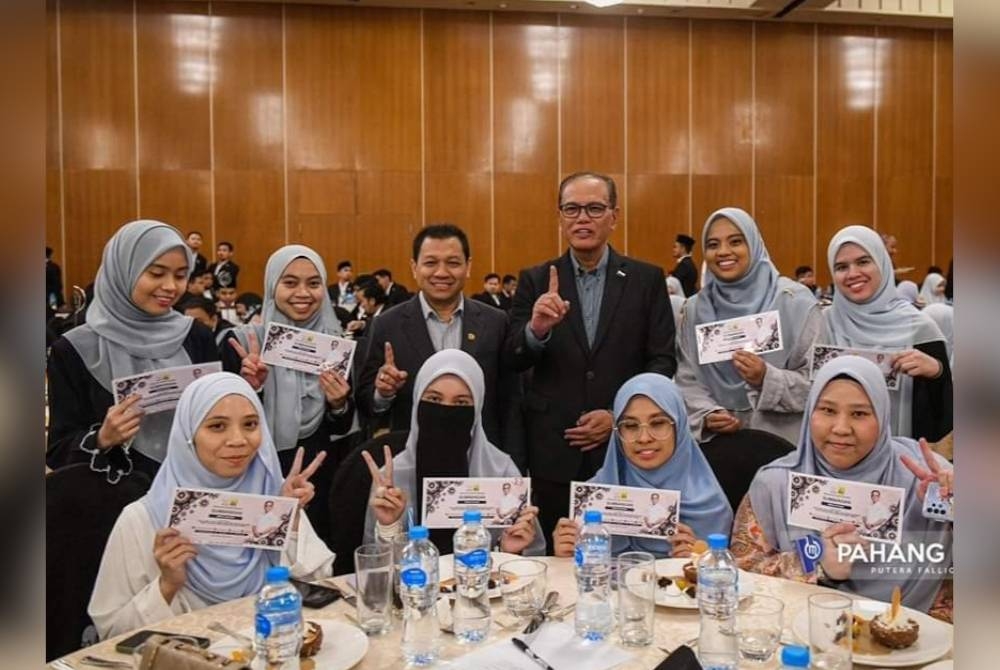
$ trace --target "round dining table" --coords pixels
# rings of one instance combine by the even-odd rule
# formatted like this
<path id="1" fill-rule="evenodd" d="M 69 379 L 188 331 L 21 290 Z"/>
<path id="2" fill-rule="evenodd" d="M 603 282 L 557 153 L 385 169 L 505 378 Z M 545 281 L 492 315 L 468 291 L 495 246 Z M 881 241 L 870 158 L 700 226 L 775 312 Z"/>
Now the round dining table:
<path id="1" fill-rule="evenodd" d="M 695 643 L 699 628 L 698 609 L 681 609 L 657 606 L 654 619 L 654 641 L 649 647 L 623 648 L 632 654 L 631 659 L 617 666 L 621 670 L 646 670 L 654 668 L 664 660 L 667 651 Z M 209 623 L 218 622 L 235 631 L 247 631 L 253 627 L 254 597 L 250 596 L 149 624 L 146 628 L 173 633 L 207 637 L 214 642 L 227 637 L 209 629 Z M 754 593 L 776 597 L 785 603 L 782 644 L 805 644 L 792 633 L 792 620 L 806 610 L 808 597 L 813 594 L 833 591 L 825 587 L 768 576 L 754 575 Z M 401 652 L 401 620 L 395 617 L 390 631 L 369 638 L 369 648 L 363 659 L 354 666 L 357 670 L 381 670 L 405 667 Z M 500 624 L 508 618 L 500 598 L 492 600 L 493 620 L 488 639 L 475 646 L 460 645 L 451 634 L 441 633 L 440 658 L 435 666 L 447 667 L 447 662 L 476 649 L 511 637 L 520 632 L 520 627 L 505 627 Z M 548 589 L 560 592 L 559 607 L 576 601 L 576 586 L 572 558 L 539 557 L 548 564 Z M 59 660 L 68 665 L 50 664 L 55 670 L 69 668 L 85 670 L 94 666 L 81 664 L 81 659 L 88 655 L 110 660 L 130 662 L 132 657 L 114 651 L 116 643 L 135 632 L 131 631 L 68 655 Z M 321 609 L 304 609 L 304 618 L 312 621 L 329 620 L 356 625 L 355 608 L 341 599 Z M 343 589 L 345 593 L 353 593 L 354 575 L 342 575 L 318 582 L 332 584 Z M 780 667 L 777 654 L 767 663 L 740 664 L 740 668 L 774 669 Z M 934 661 L 905 667 L 912 669 L 929 667 L 953 656 L 950 651 Z M 608 643 L 620 646 L 617 629 L 612 631 Z M 878 670 L 883 666 L 854 664 L 859 668 L 873 668 Z M 572 613 L 564 621 L 572 626 Z"/>

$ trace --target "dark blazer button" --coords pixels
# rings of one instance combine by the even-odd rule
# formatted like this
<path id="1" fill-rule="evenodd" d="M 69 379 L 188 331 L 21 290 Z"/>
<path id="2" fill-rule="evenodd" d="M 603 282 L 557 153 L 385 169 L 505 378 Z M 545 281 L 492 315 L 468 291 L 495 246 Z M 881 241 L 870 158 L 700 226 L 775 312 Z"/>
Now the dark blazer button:
<path id="1" fill-rule="evenodd" d="M 590 381 L 594 380 L 596 375 L 595 374 L 592 370 L 588 370 L 585 375 L 587 380 Z"/>

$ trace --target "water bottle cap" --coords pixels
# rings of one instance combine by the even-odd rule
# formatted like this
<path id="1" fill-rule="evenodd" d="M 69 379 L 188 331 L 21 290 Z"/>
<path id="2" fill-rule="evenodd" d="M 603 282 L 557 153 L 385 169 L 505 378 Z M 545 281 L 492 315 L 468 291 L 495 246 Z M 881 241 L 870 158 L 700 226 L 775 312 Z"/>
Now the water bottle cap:
<path id="1" fill-rule="evenodd" d="M 275 566 L 268 569 L 266 573 L 266 582 L 270 583 L 288 581 L 290 577 L 290 569 L 286 566 Z"/>
<path id="2" fill-rule="evenodd" d="M 810 655 L 809 648 L 802 646 L 789 645 L 782 648 L 781 659 L 782 664 L 791 667 L 808 668 L 810 661 Z"/>
<path id="3" fill-rule="evenodd" d="M 476 510 L 465 510 L 463 513 L 463 524 L 470 524 L 481 523 L 482 519 L 482 515 L 480 511 Z"/>
<path id="4" fill-rule="evenodd" d="M 602 513 L 598 510 L 587 510 L 584 515 L 584 523 L 588 524 L 593 523 L 602 523 Z"/>
<path id="5" fill-rule="evenodd" d="M 429 536 L 429 532 L 427 528 L 423 526 L 413 526 L 409 531 L 409 540 L 426 540 Z"/>
<path id="6" fill-rule="evenodd" d="M 728 548 L 728 538 L 725 534 L 717 533 L 708 535 L 708 542 L 710 550 L 723 550 Z"/>

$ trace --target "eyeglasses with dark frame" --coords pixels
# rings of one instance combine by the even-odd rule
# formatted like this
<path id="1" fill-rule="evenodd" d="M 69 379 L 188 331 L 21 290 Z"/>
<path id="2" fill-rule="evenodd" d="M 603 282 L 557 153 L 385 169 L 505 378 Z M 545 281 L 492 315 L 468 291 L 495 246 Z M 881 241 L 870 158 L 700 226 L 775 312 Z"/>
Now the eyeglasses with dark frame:
<path id="1" fill-rule="evenodd" d="M 586 212 L 589 218 L 596 219 L 604 215 L 611 207 L 604 203 L 593 202 L 588 204 L 570 203 L 565 203 L 559 206 L 559 210 L 563 217 L 570 219 L 574 219 L 579 218 L 582 213 Z"/>
<path id="2" fill-rule="evenodd" d="M 662 440 L 672 436 L 674 429 L 674 422 L 668 418 L 663 417 L 653 419 L 647 423 L 644 423 L 632 420 L 624 420 L 619 422 L 614 428 L 624 442 L 629 444 L 637 442 L 640 438 L 644 428 L 653 440 Z"/>

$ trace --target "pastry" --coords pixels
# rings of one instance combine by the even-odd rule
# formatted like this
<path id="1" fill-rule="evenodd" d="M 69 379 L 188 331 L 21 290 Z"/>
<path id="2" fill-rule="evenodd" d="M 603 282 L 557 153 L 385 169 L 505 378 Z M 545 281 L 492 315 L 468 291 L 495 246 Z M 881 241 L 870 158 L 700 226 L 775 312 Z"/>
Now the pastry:
<path id="1" fill-rule="evenodd" d="M 320 625 L 312 621 L 305 621 L 303 636 L 303 642 L 300 651 L 300 658 L 306 658 L 314 656 L 319 652 L 322 645 L 323 639 L 323 631 Z"/>
<path id="2" fill-rule="evenodd" d="M 697 583 L 697 565 L 693 562 L 688 562 L 683 565 L 683 570 L 684 576 L 687 582 L 693 584 Z"/>
<path id="3" fill-rule="evenodd" d="M 900 606 L 901 594 L 898 586 L 893 590 L 891 607 L 885 612 L 876 616 L 870 621 L 869 626 L 873 640 L 892 649 L 904 649 L 914 644 L 919 634 L 919 623 L 904 615 Z"/>

